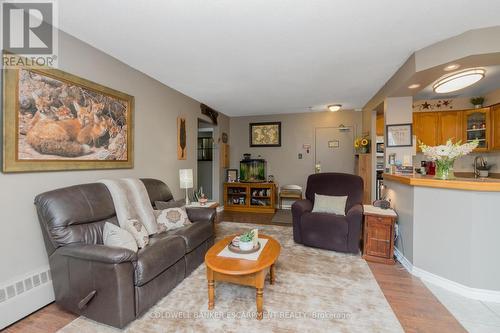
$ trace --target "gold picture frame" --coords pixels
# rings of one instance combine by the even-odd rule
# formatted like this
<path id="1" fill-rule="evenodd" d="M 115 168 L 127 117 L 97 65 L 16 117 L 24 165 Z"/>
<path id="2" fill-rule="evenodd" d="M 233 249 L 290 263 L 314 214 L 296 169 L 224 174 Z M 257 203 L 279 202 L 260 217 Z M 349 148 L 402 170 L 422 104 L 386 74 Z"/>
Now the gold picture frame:
<path id="1" fill-rule="evenodd" d="M 129 95 L 57 69 L 47 68 L 15 68 L 17 69 L 3 69 L 3 172 L 23 172 L 133 168 L 134 154 L 133 131 L 134 97 Z"/>

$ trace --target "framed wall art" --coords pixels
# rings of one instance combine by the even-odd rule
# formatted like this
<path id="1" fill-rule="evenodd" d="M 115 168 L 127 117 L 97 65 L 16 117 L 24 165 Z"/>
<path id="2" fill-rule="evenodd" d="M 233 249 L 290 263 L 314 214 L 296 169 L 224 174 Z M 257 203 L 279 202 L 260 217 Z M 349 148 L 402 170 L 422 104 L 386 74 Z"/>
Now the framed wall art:
<path id="1" fill-rule="evenodd" d="M 387 147 L 411 147 L 413 144 L 413 139 L 412 124 L 396 124 L 392 125 L 386 125 L 387 141 Z"/>
<path id="2" fill-rule="evenodd" d="M 178 160 L 186 160 L 187 158 L 187 151 L 186 153 L 187 145 L 187 138 L 186 119 L 183 117 L 177 117 L 177 156 Z"/>
<path id="3" fill-rule="evenodd" d="M 260 123 L 249 123 L 249 133 L 250 147 L 281 147 L 281 122 L 264 122 Z"/>
<path id="4" fill-rule="evenodd" d="M 3 126 L 3 172 L 13 172 L 129 168 L 133 168 L 133 127 L 134 97 L 57 69 L 33 68 L 3 69 L 4 87 L 3 107 L 4 111 Z"/>

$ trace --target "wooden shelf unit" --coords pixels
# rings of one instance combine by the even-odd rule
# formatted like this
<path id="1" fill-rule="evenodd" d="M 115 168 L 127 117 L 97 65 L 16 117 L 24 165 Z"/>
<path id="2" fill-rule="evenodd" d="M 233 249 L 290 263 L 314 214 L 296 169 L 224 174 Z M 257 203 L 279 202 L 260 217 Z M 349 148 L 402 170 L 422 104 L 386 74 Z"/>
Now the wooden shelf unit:
<path id="1" fill-rule="evenodd" d="M 227 183 L 224 183 L 224 210 L 229 211 L 249 212 L 270 213 L 275 213 L 276 197 L 276 183 L 249 183 L 233 182 Z"/>

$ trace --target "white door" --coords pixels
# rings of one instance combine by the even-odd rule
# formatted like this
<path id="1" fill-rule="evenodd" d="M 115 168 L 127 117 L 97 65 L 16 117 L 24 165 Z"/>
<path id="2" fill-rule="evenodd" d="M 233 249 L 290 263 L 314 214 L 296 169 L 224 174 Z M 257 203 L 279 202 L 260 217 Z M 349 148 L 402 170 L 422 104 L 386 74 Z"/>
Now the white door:
<path id="1" fill-rule="evenodd" d="M 353 127 L 345 127 L 341 128 L 337 127 L 329 127 L 327 128 L 316 128 L 315 133 L 315 162 L 321 164 L 321 172 L 336 172 L 354 174 L 354 153 L 355 153 L 353 145 L 354 141 L 354 132 Z"/>

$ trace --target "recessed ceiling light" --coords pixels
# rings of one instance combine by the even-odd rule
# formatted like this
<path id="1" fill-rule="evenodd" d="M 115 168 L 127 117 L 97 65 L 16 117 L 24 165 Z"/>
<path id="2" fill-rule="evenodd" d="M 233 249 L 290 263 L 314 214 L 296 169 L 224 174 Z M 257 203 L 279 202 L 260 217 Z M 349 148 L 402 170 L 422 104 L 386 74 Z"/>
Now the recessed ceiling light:
<path id="1" fill-rule="evenodd" d="M 327 107 L 329 111 L 334 112 L 339 111 L 341 109 L 342 105 L 340 104 L 333 104 L 335 105 L 330 105 Z"/>
<path id="2" fill-rule="evenodd" d="M 407 87 L 410 89 L 415 89 L 420 87 L 420 84 L 412 84 Z"/>
<path id="3" fill-rule="evenodd" d="M 460 65 L 455 63 L 456 64 L 450 64 L 445 67 L 444 68 L 445 71 L 452 71 L 457 69 L 461 66 Z"/>
<path id="4" fill-rule="evenodd" d="M 433 86 L 434 92 L 439 93 L 447 93 L 459 90 L 467 87 L 477 82 L 482 79 L 485 75 L 485 70 L 477 68 L 475 69 L 469 69 L 446 76 L 439 79 Z"/>

